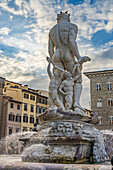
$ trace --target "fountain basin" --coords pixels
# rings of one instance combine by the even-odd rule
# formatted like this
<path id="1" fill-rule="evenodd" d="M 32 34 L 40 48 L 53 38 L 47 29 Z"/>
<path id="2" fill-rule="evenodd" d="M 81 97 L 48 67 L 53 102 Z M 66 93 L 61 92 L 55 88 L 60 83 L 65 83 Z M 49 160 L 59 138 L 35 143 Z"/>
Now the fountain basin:
<path id="1" fill-rule="evenodd" d="M 93 129 L 94 128 L 92 125 L 78 121 L 66 120 L 53 120 L 55 121 L 50 121 L 44 122 L 40 125 L 38 126 L 38 130 L 39 130 L 35 136 L 26 143 L 26 147 L 22 155 L 22 161 L 29 162 L 42 162 L 47 163 L 45 162 L 56 163 L 81 163 L 85 162 L 92 161 L 92 152 L 93 148 L 94 136 L 91 134 L 89 129 Z M 33 144 L 30 146 L 31 142 Z"/>

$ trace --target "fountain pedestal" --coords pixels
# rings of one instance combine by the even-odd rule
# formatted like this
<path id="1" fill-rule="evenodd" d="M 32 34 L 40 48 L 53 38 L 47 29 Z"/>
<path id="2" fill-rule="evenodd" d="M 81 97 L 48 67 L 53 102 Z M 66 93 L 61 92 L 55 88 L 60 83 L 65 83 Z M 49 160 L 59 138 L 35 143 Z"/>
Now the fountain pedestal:
<path id="1" fill-rule="evenodd" d="M 40 126 L 39 124 L 37 128 L 38 132 L 32 139 L 30 139 L 29 143 L 32 143 L 32 146 L 25 149 L 22 159 L 24 160 L 22 161 L 38 162 L 63 163 L 76 163 L 90 161 L 94 161 L 94 162 L 107 159 L 107 155 L 104 149 L 104 145 L 99 130 L 96 129 L 93 124 L 85 123 L 92 120 L 96 122 L 96 116 L 93 120 L 94 116 L 92 118 L 86 114 L 71 112 L 63 111 L 54 107 L 56 108 L 51 108 L 47 111 L 39 116 L 40 122 Z"/>

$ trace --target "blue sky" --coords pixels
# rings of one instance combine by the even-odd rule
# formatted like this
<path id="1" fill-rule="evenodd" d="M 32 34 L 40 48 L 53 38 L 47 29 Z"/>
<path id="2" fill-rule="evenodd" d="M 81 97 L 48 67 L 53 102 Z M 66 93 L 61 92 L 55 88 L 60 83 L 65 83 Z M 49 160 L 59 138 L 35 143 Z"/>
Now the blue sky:
<path id="1" fill-rule="evenodd" d="M 61 11 L 68 11 L 71 15 L 71 22 L 76 24 L 79 30 L 78 31 L 77 42 L 79 50 L 81 56 L 87 55 L 87 56 L 91 57 L 91 62 L 86 63 L 83 68 L 83 72 L 98 70 L 112 69 L 113 53 L 113 0 L 42 0 L 0 0 L 0 76 L 4 77 L 9 80 L 15 81 L 20 83 L 27 84 L 32 88 L 39 89 L 43 89 L 47 90 L 49 82 L 48 76 L 46 70 L 47 65 L 46 58 L 48 54 L 48 35 L 49 31 L 56 23 L 57 14 Z M 83 93 L 81 101 L 84 106 L 88 106 L 89 98 L 89 81 L 83 74 Z"/>

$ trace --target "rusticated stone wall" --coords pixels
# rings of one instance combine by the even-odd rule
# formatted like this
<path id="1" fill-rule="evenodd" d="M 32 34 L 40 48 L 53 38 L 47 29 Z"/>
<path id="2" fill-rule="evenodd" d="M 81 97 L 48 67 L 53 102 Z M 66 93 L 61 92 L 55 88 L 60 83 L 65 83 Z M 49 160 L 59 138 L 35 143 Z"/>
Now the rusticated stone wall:
<path id="1" fill-rule="evenodd" d="M 102 124 L 99 124 L 95 126 L 100 130 L 108 129 L 112 129 L 113 131 L 113 124 L 111 125 L 109 120 L 109 116 L 113 116 L 113 106 L 109 107 L 108 108 L 108 103 L 107 105 L 108 98 L 112 98 L 113 99 L 113 70 L 110 71 L 112 72 L 108 71 L 102 71 L 101 73 L 99 72 L 95 72 L 85 73 L 85 74 L 90 80 L 90 85 L 91 101 L 91 110 L 97 112 L 98 114 L 98 115 L 102 117 Z M 102 103 L 102 107 L 97 107 L 97 99 L 101 99 Z M 107 83 L 110 82 L 111 82 L 112 86 L 112 89 L 110 90 L 107 89 Z M 101 90 L 97 91 L 96 86 L 97 83 L 100 83 L 101 87 Z"/>

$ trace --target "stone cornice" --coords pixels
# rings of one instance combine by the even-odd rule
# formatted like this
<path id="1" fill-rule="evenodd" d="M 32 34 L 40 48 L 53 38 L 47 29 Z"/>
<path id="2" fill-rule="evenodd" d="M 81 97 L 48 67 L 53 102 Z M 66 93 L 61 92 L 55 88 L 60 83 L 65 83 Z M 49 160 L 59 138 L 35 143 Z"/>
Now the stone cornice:
<path id="1" fill-rule="evenodd" d="M 113 70 L 103 70 L 99 71 L 95 71 L 89 72 L 84 72 L 84 73 L 90 80 L 90 77 L 98 76 L 103 75 L 109 75 L 113 74 Z"/>

